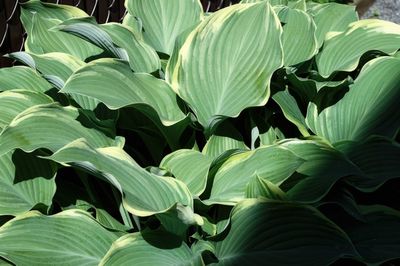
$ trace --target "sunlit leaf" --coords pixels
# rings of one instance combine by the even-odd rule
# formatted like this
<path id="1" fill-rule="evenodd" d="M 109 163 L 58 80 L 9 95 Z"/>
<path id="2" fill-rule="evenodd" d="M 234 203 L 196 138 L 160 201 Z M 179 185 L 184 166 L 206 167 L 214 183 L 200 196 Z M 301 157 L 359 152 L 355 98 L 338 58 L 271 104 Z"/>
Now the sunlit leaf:
<path id="1" fill-rule="evenodd" d="M 112 233 L 100 226 L 88 213 L 78 210 L 68 210 L 52 216 L 44 216 L 37 212 L 30 212 L 17 217 L 3 225 L 0 229 L 1 240 L 0 243 L 0 255 L 10 261 L 18 265 L 63 265 L 67 264 L 82 265 L 98 265 L 98 264 L 117 237 Z"/>
<path id="2" fill-rule="evenodd" d="M 312 131 L 316 134 L 325 138 L 333 143 L 343 140 L 363 140 L 367 137 L 372 134 L 382 135 L 392 137 L 399 128 L 400 120 L 400 112 L 398 106 L 399 93 L 400 63 L 400 59 L 388 57 L 381 57 L 368 62 L 363 68 L 352 86 L 350 84 L 350 90 L 339 102 L 334 105 L 321 110 L 313 103 L 309 104 L 307 113 L 306 122 Z"/>
<path id="3" fill-rule="evenodd" d="M 188 103 L 195 113 L 200 123 L 207 129 L 213 126 L 223 116 L 236 117 L 245 107 L 264 105 L 270 96 L 269 83 L 272 73 L 282 65 L 282 55 L 280 38 L 282 30 L 278 19 L 268 3 L 259 3 L 257 4 L 238 4 L 221 10 L 208 17 L 190 34 L 180 51 L 177 63 L 170 81 L 175 92 Z M 210 71 L 209 65 L 221 71 Z"/>

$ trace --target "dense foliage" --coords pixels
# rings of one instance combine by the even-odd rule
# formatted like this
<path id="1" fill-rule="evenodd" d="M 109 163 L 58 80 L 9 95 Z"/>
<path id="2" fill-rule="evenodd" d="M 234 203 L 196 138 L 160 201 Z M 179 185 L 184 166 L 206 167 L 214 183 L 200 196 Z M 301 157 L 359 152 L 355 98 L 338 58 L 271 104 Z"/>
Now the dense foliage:
<path id="1" fill-rule="evenodd" d="M 199 0 L 126 0 L 127 14 L 122 23 L 97 24 L 94 19 L 75 7 L 49 4 L 33 0 L 22 5 L 21 19 L 27 32 L 25 51 L 7 55 L 25 65 L 0 69 L 0 265 L 199 265 L 216 263 L 222 265 L 325 265 L 346 260 L 374 265 L 400 258 L 400 205 L 395 200 L 400 187 L 400 147 L 398 142 L 400 111 L 400 25 L 380 20 L 358 20 L 354 7 L 335 3 L 319 4 L 302 0 L 243 1 L 214 13 L 204 14 Z"/>

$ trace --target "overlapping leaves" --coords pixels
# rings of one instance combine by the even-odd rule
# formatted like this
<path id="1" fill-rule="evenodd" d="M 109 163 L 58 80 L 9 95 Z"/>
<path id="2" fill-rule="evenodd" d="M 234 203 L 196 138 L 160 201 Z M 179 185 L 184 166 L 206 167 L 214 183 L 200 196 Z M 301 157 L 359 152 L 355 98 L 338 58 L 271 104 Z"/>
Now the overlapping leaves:
<path id="1" fill-rule="evenodd" d="M 0 70 L 0 264 L 10 262 L 17 265 L 202 265 L 207 264 L 228 265 L 258 264 L 285 265 L 327 265 L 344 258 L 377 265 L 399 257 L 399 204 L 384 197 L 393 197 L 398 186 L 400 153 L 398 141 L 400 125 L 399 99 L 400 61 L 399 25 L 378 20 L 358 20 L 354 7 L 332 3 L 323 5 L 299 0 L 247 0 L 214 13 L 204 14 L 198 0 L 126 0 L 127 13 L 122 24 L 114 23 L 99 24 L 78 8 L 31 0 L 22 5 L 21 18 L 28 35 L 25 45 L 26 51 L 7 55 L 25 65 Z"/>

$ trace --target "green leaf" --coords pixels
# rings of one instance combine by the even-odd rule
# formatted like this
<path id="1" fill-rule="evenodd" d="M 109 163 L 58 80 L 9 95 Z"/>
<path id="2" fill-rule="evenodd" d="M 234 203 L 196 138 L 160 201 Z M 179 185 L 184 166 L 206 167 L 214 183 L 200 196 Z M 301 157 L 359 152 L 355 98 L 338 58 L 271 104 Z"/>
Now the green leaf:
<path id="1" fill-rule="evenodd" d="M 69 78 L 61 92 L 73 95 L 82 95 L 96 99 L 103 103 L 109 108 L 113 110 L 132 105 L 145 105 L 149 106 L 156 111 L 164 125 L 172 125 L 182 120 L 186 117 L 179 108 L 177 102 L 176 96 L 168 84 L 164 81 L 156 78 L 146 73 L 133 73 L 127 64 L 122 61 L 114 59 L 101 59 L 92 62 L 77 71 Z"/>
<path id="2" fill-rule="evenodd" d="M 358 166 L 364 175 L 354 176 L 346 180 L 360 190 L 367 192 L 371 192 L 375 190 L 387 181 L 391 179 L 398 178 L 400 177 L 400 169 L 398 164 L 400 160 L 400 145 L 394 141 L 382 138 L 371 138 L 363 142 L 357 142 L 349 141 L 338 143 L 335 147 L 344 153 L 354 164 Z"/>
<path id="3" fill-rule="evenodd" d="M 298 129 L 304 137 L 305 136 L 309 136 L 309 134 L 305 120 L 304 116 L 299 108 L 295 98 L 291 95 L 287 89 L 286 90 L 275 93 L 272 97 L 275 102 L 280 106 L 285 117 L 291 122 L 296 125 Z"/>
<path id="4" fill-rule="evenodd" d="M 213 185 L 211 191 L 210 199 L 205 202 L 212 203 L 221 203 L 231 205 L 245 198 L 246 192 L 246 188 L 251 180 L 257 176 L 262 179 L 265 179 L 278 186 L 294 173 L 299 166 L 303 163 L 303 160 L 288 150 L 284 148 L 275 145 L 260 147 L 255 150 L 241 153 L 230 157 L 218 170 L 214 178 Z"/>
<path id="5" fill-rule="evenodd" d="M 215 254 L 219 261 L 218 265 L 262 265 L 266 262 L 271 265 L 327 265 L 344 256 L 354 256 L 355 251 L 348 237 L 341 229 L 315 209 L 310 207 L 295 203 L 264 200 L 258 199 L 241 201 L 233 210 L 231 216 L 231 224 L 229 232 L 225 239 L 215 243 Z"/>
<path id="6" fill-rule="evenodd" d="M 51 103 L 53 102 L 51 98 L 44 94 L 39 92 L 34 91 L 18 90 L 11 90 L 0 93 L 0 132 L 7 126 L 10 124 L 10 123 L 17 115 L 30 107 L 37 105 Z"/>
<path id="7" fill-rule="evenodd" d="M 70 54 L 84 60 L 91 56 L 99 54 L 103 51 L 102 50 L 91 44 L 79 38 L 62 32 L 50 31 L 50 29 L 67 19 L 77 17 L 84 17 L 88 14 L 75 7 L 43 3 L 38 0 L 33 0 L 21 5 L 21 20 L 25 30 L 27 31 L 28 36 L 25 42 L 25 48 L 27 52 L 38 54 L 43 54 L 53 52 L 62 52 Z"/>
<path id="8" fill-rule="evenodd" d="M 242 0 L 241 3 L 251 3 L 266 2 L 270 3 L 272 6 L 281 5 L 286 5 L 288 4 L 288 0 Z"/>
<path id="9" fill-rule="evenodd" d="M 64 86 L 65 81 L 72 75 L 72 73 L 85 64 L 84 62 L 77 58 L 73 56 L 68 54 L 55 52 L 41 55 L 36 55 L 31 53 L 21 52 L 9 53 L 9 57 L 13 58 L 38 71 L 51 83 L 60 89 Z"/>
<path id="10" fill-rule="evenodd" d="M 70 142 L 79 138 L 85 138 L 89 143 L 95 147 L 102 147 L 116 145 L 123 145 L 122 140 L 118 139 L 114 140 L 106 136 L 96 129 L 84 127 L 81 123 L 76 120 L 80 115 L 79 111 L 72 107 L 62 107 L 57 104 L 51 104 L 47 105 L 38 105 L 27 109 L 21 113 L 10 123 L 8 127 L 4 128 L 0 135 L 0 155 L 8 152 L 17 148 L 21 149 L 27 152 L 33 151 L 39 148 L 45 148 L 54 152 Z"/>
<path id="11" fill-rule="evenodd" d="M 400 48 L 400 25 L 388 21 L 371 19 L 369 20 L 362 20 L 350 24 L 346 31 L 335 35 L 326 40 L 324 47 L 321 53 L 318 54 L 316 60 L 319 73 L 322 77 L 328 77 L 336 71 L 351 71 L 355 70 L 362 55 L 368 51 L 377 50 L 389 54 L 393 54 Z"/>
<path id="12" fill-rule="evenodd" d="M 191 207 L 187 206 L 183 206 L 183 205 L 179 203 L 167 212 L 161 213 L 156 215 L 164 229 L 169 232 L 181 237 L 182 239 L 186 239 L 188 233 L 187 231 L 190 226 L 195 225 L 203 226 L 204 222 L 203 218 L 199 215 L 194 213 Z"/>
<path id="13" fill-rule="evenodd" d="M 10 152 L 0 156 L 0 215 L 17 215 L 30 210 L 35 206 L 42 203 L 46 206 L 50 206 L 56 190 L 56 185 L 54 180 L 57 168 L 53 163 L 38 158 L 31 154 L 27 154 L 19 150 L 14 152 Z"/>
<path id="14" fill-rule="evenodd" d="M 121 24 L 128 27 L 133 31 L 136 36 L 140 38 L 140 40 L 143 40 L 143 27 L 141 19 L 132 15 L 128 13 L 126 13 Z"/>
<path id="15" fill-rule="evenodd" d="M 229 150 L 240 149 L 244 150 L 248 150 L 248 148 L 243 141 L 244 140 L 239 140 L 231 137 L 225 136 L 212 135 L 208 140 L 204 147 L 202 151 L 202 153 L 213 159 L 217 158 L 219 156 L 225 152 Z"/>
<path id="16" fill-rule="evenodd" d="M 27 67 L 23 66 L 14 66 L 16 67 L 4 68 L 0 68 L 0 91 L 19 89 L 34 91 L 44 92 L 49 90 L 53 87 L 35 71 Z"/>
<path id="17" fill-rule="evenodd" d="M 262 133 L 259 134 L 260 144 L 262 146 L 268 145 L 272 145 L 276 143 L 278 141 L 285 138 L 283 134 L 279 129 L 280 128 L 275 128 L 271 126 L 266 132 Z"/>
<path id="18" fill-rule="evenodd" d="M 58 5 L 50 3 L 46 3 L 40 0 L 30 0 L 23 3 L 21 3 L 22 9 L 22 13 L 25 12 L 28 17 L 38 14 L 41 16 L 49 18 L 57 18 L 61 20 L 66 20 L 72 17 L 83 17 L 88 15 L 80 9 L 70 5 Z"/>
<path id="19" fill-rule="evenodd" d="M 306 11 L 311 14 L 316 25 L 316 36 L 319 49 L 323 44 L 326 38 L 328 33 L 333 32 L 342 32 L 347 29 L 349 24 L 353 22 L 358 21 L 358 15 L 356 11 L 354 6 L 335 3 L 329 3 L 325 4 L 317 4 Z"/>
<path id="20" fill-rule="evenodd" d="M 101 48 L 114 57 L 128 61 L 133 71 L 140 72 L 151 73 L 161 68 L 160 60 L 155 50 L 138 37 L 130 28 L 117 23 L 97 24 L 95 20 L 91 18 L 84 18 L 72 19 L 65 21 L 57 26 L 57 29 L 67 32 L 82 38 Z"/>
<path id="21" fill-rule="evenodd" d="M 52 216 L 46 216 L 42 215 L 37 212 L 30 212 L 17 217 L 3 225 L 0 229 L 1 240 L 0 243 L 0 255 L 10 261 L 18 265 L 97 265 L 110 247 L 112 243 L 117 238 L 113 233 L 109 232 L 98 224 L 88 213 L 78 210 L 67 210 Z"/>
<path id="22" fill-rule="evenodd" d="M 309 104 L 306 118 L 306 122 L 311 130 L 316 134 L 325 138 L 332 143 L 334 143 L 344 140 L 363 140 L 373 134 L 381 135 L 391 137 L 397 132 L 400 122 L 400 112 L 398 106 L 399 93 L 400 65 L 400 58 L 382 57 L 369 61 L 363 68 L 352 86 L 350 84 L 350 91 L 338 102 L 334 105 L 326 108 L 322 111 L 318 110 L 316 105 L 312 103 Z"/>
<path id="23" fill-rule="evenodd" d="M 253 177 L 247 185 L 246 190 L 246 198 L 255 198 L 262 197 L 270 199 L 283 200 L 287 198 L 285 194 L 278 186 L 271 182 L 265 179 L 261 178 L 258 175 Z"/>
<path id="24" fill-rule="evenodd" d="M 104 209 L 96 208 L 96 219 L 103 227 L 114 230 L 121 231 L 126 231 L 132 228 L 130 228 L 122 224 L 118 221 Z"/>
<path id="25" fill-rule="evenodd" d="M 191 27 L 199 23 L 203 15 L 203 9 L 199 0 L 172 0 L 168 1 L 160 0 L 126 0 L 125 5 L 130 15 L 138 17 L 141 21 L 144 29 L 143 36 L 144 40 L 159 52 L 160 52 L 170 55 L 173 50 L 177 36 L 187 28 Z"/>
<path id="26" fill-rule="evenodd" d="M 284 66 L 291 66 L 306 61 L 314 56 L 318 51 L 317 42 L 315 34 L 316 30 L 316 26 L 311 16 L 303 11 L 286 7 L 279 7 L 274 9 L 282 23 L 284 23 L 283 29 L 282 40 L 284 59 Z"/>
<path id="27" fill-rule="evenodd" d="M 148 231 L 139 233 L 129 234 L 120 238 L 114 242 L 112 246 L 100 263 L 99 266 L 114 265 L 163 265 L 167 266 L 178 265 L 203 265 L 200 255 L 195 255 L 185 243 L 180 238 L 168 233 L 160 231 Z"/>
<path id="28" fill-rule="evenodd" d="M 377 205 L 373 205 L 369 206 L 358 206 L 367 222 L 363 223 L 357 223 L 352 226 L 347 227 L 345 230 L 353 242 L 356 248 L 361 255 L 364 261 L 372 265 L 381 265 L 388 260 L 400 258 L 399 250 L 400 248 L 400 232 L 398 229 L 400 225 L 400 212 L 385 206 Z"/>
<path id="29" fill-rule="evenodd" d="M 348 214 L 359 221 L 365 221 L 365 220 L 355 199 L 355 198 L 348 189 L 340 184 L 333 188 L 330 193 L 314 206 L 318 207 L 324 206 L 335 205 L 339 206 Z"/>
<path id="30" fill-rule="evenodd" d="M 298 76 L 291 70 L 287 69 L 287 77 L 291 85 L 290 87 L 305 104 L 307 104 L 311 101 L 318 102 L 318 97 L 327 93 L 334 93 L 338 91 L 346 89 L 348 85 L 352 83 L 353 81 L 350 76 L 345 79 L 337 81 L 331 81 L 327 80 L 321 81 L 314 80 L 313 77 L 302 78 Z"/>
<path id="31" fill-rule="evenodd" d="M 283 183 L 280 188 L 284 190 L 290 200 L 312 203 L 319 200 L 328 193 L 331 188 L 339 179 L 350 175 L 361 174 L 358 168 L 341 153 L 326 143 L 315 140 L 304 140 L 288 139 L 279 144 L 305 161 L 297 170 L 297 173 Z"/>
<path id="32" fill-rule="evenodd" d="M 288 0 L 288 3 L 287 4 L 289 8 L 293 9 L 297 9 L 302 11 L 306 11 L 306 0 Z"/>
<path id="33" fill-rule="evenodd" d="M 182 182 L 170 177 L 164 177 L 155 175 L 148 172 L 137 164 L 130 156 L 119 147 L 94 148 L 87 143 L 85 139 L 80 139 L 67 145 L 56 152 L 51 156 L 46 158 L 65 164 L 78 166 L 92 173 L 109 182 L 119 190 L 123 196 L 123 203 L 125 208 L 130 212 L 138 216 L 147 216 L 168 211 L 175 203 L 180 203 L 185 206 L 192 206 L 192 197 L 187 187 Z"/>
<path id="34" fill-rule="evenodd" d="M 281 67 L 283 58 L 280 38 L 282 30 L 278 19 L 268 3 L 260 3 L 256 4 L 238 4 L 221 10 L 207 17 L 189 36 L 180 51 L 177 63 L 169 82 L 178 95 L 188 103 L 195 113 L 200 123 L 208 130 L 224 116 L 235 117 L 244 109 L 251 106 L 260 106 L 266 103 L 270 95 L 269 84 L 272 73 L 277 69 Z M 209 66 L 221 70 L 211 72 Z"/>
<path id="35" fill-rule="evenodd" d="M 41 73 L 44 78 L 58 89 L 62 89 L 66 81 L 72 74 L 76 70 L 86 64 L 79 59 L 71 55 L 57 52 L 40 55 L 33 54 L 24 52 L 17 52 L 9 55 L 9 57 L 13 58 L 36 70 Z M 72 97 L 82 108 L 92 110 L 97 106 L 98 102 L 97 100 L 89 98 L 85 96 L 77 95 L 72 95 Z"/>
<path id="36" fill-rule="evenodd" d="M 200 196 L 204 191 L 206 186 L 209 169 L 212 162 L 212 159 L 195 150 L 189 150 L 181 149 L 170 154 L 165 157 L 160 164 L 160 167 L 166 169 L 174 175 L 176 179 L 180 180 L 187 185 L 191 193 L 196 196 Z"/>

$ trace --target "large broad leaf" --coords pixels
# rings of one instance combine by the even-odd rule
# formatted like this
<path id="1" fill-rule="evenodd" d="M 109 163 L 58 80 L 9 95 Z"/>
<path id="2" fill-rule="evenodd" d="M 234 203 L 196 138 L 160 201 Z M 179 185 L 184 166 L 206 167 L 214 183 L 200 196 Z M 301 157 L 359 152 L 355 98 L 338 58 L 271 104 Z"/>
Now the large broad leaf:
<path id="1" fill-rule="evenodd" d="M 60 89 L 63 87 L 64 83 L 69 77 L 73 72 L 85 64 L 84 62 L 77 58 L 71 55 L 63 53 L 50 53 L 41 55 L 37 55 L 29 53 L 23 52 L 10 53 L 9 57 L 17 60 L 34 69 L 39 71 L 48 81 Z"/>
<path id="2" fill-rule="evenodd" d="M 128 65 L 122 61 L 114 59 L 101 59 L 92 62 L 75 72 L 67 82 L 61 92 L 72 94 L 82 95 L 94 98 L 102 102 L 108 107 L 113 110 L 132 105 L 147 105 L 156 111 L 164 125 L 170 125 L 184 119 L 185 116 L 179 108 L 177 102 L 176 95 L 168 84 L 164 81 L 156 78 L 146 73 L 133 73 Z"/>
<path id="3" fill-rule="evenodd" d="M 70 19 L 57 26 L 58 29 L 73 34 L 82 38 L 107 51 L 113 57 L 129 61 L 131 68 L 136 72 L 143 72 L 150 73 L 160 69 L 160 60 L 155 50 L 147 44 L 130 28 L 117 23 L 97 24 L 93 17 L 88 18 Z"/>
<path id="4" fill-rule="evenodd" d="M 295 203 L 252 199 L 243 201 L 234 208 L 231 217 L 231 225 L 227 237 L 221 241 L 215 243 L 215 254 L 219 261 L 218 265 L 264 265 L 266 262 L 271 265 L 327 265 L 344 256 L 354 255 L 355 251 L 348 237 L 339 227 L 319 213 L 316 209 Z"/>
<path id="5" fill-rule="evenodd" d="M 313 140 L 303 140 L 289 139 L 280 143 L 280 145 L 289 150 L 305 161 L 296 171 L 297 173 L 283 183 L 281 186 L 287 193 L 288 198 L 292 200 L 304 202 L 315 202 L 319 200 L 328 193 L 332 186 L 341 178 L 353 175 L 362 175 L 358 168 L 342 154 L 329 145 L 321 141 Z"/>
<path id="6" fill-rule="evenodd" d="M 27 109 L 18 115 L 0 134 L 0 155 L 8 152 L 17 148 L 30 152 L 39 148 L 45 148 L 54 152 L 70 142 L 79 138 L 84 138 L 92 145 L 96 147 L 104 147 L 116 145 L 123 145 L 120 139 L 114 140 L 106 136 L 98 130 L 91 128 L 86 128 L 79 122 L 76 119 L 81 115 L 78 110 L 72 107 L 62 107 L 57 104 L 50 104 L 48 105 L 38 105 Z"/>
<path id="7" fill-rule="evenodd" d="M 285 181 L 289 176 L 293 174 L 296 170 L 304 161 L 288 150 L 277 146 L 265 146 L 252 151 L 244 152 L 230 157 L 218 170 L 214 178 L 210 198 L 207 202 L 212 203 L 222 203 L 232 205 L 245 198 L 246 192 L 246 188 L 249 182 L 253 182 L 252 179 L 257 178 L 266 179 L 274 184 L 279 185 Z"/>
<path id="8" fill-rule="evenodd" d="M 148 172 L 142 168 L 125 152 L 120 147 L 94 148 L 90 146 L 85 140 L 81 139 L 69 144 L 58 151 L 48 158 L 60 163 L 76 165 L 85 169 L 113 184 L 122 193 L 124 207 L 130 212 L 139 216 L 149 216 L 156 213 L 165 212 L 178 202 L 185 206 L 192 206 L 192 197 L 188 189 L 182 182 L 170 177 L 157 176 Z"/>
<path id="9" fill-rule="evenodd" d="M 371 206 L 359 206 L 359 208 L 366 221 L 365 223 L 359 222 L 349 226 L 347 225 L 345 229 L 355 246 L 364 261 L 373 265 L 381 265 L 388 260 L 400 258 L 400 232 L 399 228 L 400 224 L 400 212 L 385 206 L 377 205 L 373 205 Z"/>
<path id="10" fill-rule="evenodd" d="M 346 180 L 362 191 L 370 192 L 376 189 L 387 181 L 391 179 L 400 177 L 400 169 L 399 165 L 400 157 L 400 145 L 394 141 L 382 138 L 372 138 L 364 142 L 359 142 L 347 141 L 339 143 L 334 146 L 343 152 L 352 162 L 358 166 L 364 175 L 360 176 L 354 176 Z"/>
<path id="11" fill-rule="evenodd" d="M 110 249 L 99 265 L 103 266 L 110 265 L 163 265 L 167 266 L 180 265 L 203 265 L 201 257 L 193 253 L 189 247 L 179 238 L 171 234 L 164 232 L 150 231 L 146 232 L 130 234 L 122 237 L 115 241 Z"/>
<path id="12" fill-rule="evenodd" d="M 32 91 L 37 91 L 44 92 L 49 90 L 52 88 L 51 84 L 41 77 L 38 73 L 31 69 L 27 67 L 21 66 L 14 66 L 16 67 L 4 68 L 0 68 L 0 91 L 3 91 L 17 89 L 22 89 Z"/>
<path id="13" fill-rule="evenodd" d="M 349 24 L 358 20 L 358 16 L 354 6 L 335 3 L 329 3 L 325 4 L 317 4 L 311 8 L 306 11 L 311 14 L 316 25 L 316 36 L 319 49 L 323 44 L 325 40 L 326 36 L 329 32 L 342 32 L 347 29 Z"/>
<path id="14" fill-rule="evenodd" d="M 186 184 L 192 194 L 198 196 L 205 190 L 209 168 L 212 162 L 212 159 L 205 155 L 197 151 L 193 150 L 186 150 L 182 149 L 174 152 L 168 155 L 164 158 L 160 164 L 160 166 L 166 169 L 172 173 L 176 178 Z"/>
<path id="15" fill-rule="evenodd" d="M 100 226 L 87 212 L 76 210 L 68 210 L 52 216 L 46 216 L 42 215 L 37 212 L 32 212 L 19 216 L 3 225 L 0 229 L 0 255 L 10 261 L 18 265 L 98 265 L 98 264 L 117 237 L 112 233 Z"/>
<path id="16" fill-rule="evenodd" d="M 57 169 L 54 164 L 48 162 L 38 158 L 31 154 L 26 154 L 19 150 L 14 152 L 10 152 L 0 156 L 0 215 L 17 215 L 29 210 L 38 204 L 42 204 L 46 206 L 50 206 L 56 189 L 56 185 L 54 179 Z"/>
<path id="17" fill-rule="evenodd" d="M 195 113 L 200 122 L 207 130 L 223 116 L 236 117 L 246 107 L 265 105 L 270 95 L 269 84 L 272 73 L 277 69 L 281 67 L 283 58 L 280 38 L 282 30 L 279 21 L 268 2 L 254 4 L 238 4 L 221 10 L 210 16 L 195 29 L 189 36 L 180 51 L 176 65 L 170 80 L 174 90 L 188 103 Z M 220 71 L 211 71 L 210 66 Z"/>
<path id="18" fill-rule="evenodd" d="M 338 102 L 334 105 L 326 108 L 319 113 L 316 105 L 312 103 L 309 104 L 306 120 L 307 124 L 314 133 L 327 139 L 332 143 L 338 142 L 342 140 L 363 140 L 372 134 L 382 135 L 392 137 L 397 132 L 400 122 L 400 110 L 398 107 L 398 100 L 400 96 L 400 89 L 399 85 L 400 73 L 400 58 L 382 57 L 373 60 L 369 62 L 364 66 L 354 84 L 350 86 L 350 91 Z"/>
<path id="19" fill-rule="evenodd" d="M 361 56 L 368 51 L 378 50 L 388 54 L 394 54 L 400 47 L 400 25 L 391 22 L 380 20 L 372 20 L 363 20 L 352 23 L 347 29 L 347 30 L 326 40 L 325 44 L 321 53 L 319 53 L 316 60 L 319 73 L 322 77 L 328 77 L 336 71 L 351 71 L 355 70 L 359 62 Z"/>
<path id="20" fill-rule="evenodd" d="M 172 0 L 168 1 L 160 0 L 126 0 L 125 4 L 129 13 L 130 14 L 137 17 L 141 20 L 144 29 L 143 36 L 145 41 L 147 42 L 158 51 L 170 55 L 173 50 L 177 36 L 186 29 L 200 22 L 203 14 L 202 6 L 199 0 Z"/>
<path id="21" fill-rule="evenodd" d="M 25 29 L 28 34 L 25 44 L 26 51 L 38 54 L 50 53 L 51 52 L 64 52 L 75 56 L 83 60 L 94 55 L 100 54 L 102 50 L 95 46 L 77 37 L 62 32 L 50 31 L 50 29 L 67 19 L 77 17 L 84 17 L 88 14 L 75 7 L 43 3 L 38 0 L 32 0 L 21 5 L 21 20 Z"/>
<path id="22" fill-rule="evenodd" d="M 284 65 L 289 66 L 297 64 L 312 58 L 318 51 L 315 33 L 316 31 L 316 27 L 311 16 L 303 11 L 286 7 L 279 7 L 274 9 L 283 25 L 282 41 L 284 58 Z"/>
<path id="23" fill-rule="evenodd" d="M 53 102 L 51 98 L 44 94 L 39 92 L 34 91 L 18 90 L 11 90 L 0 93 L 0 133 L 3 128 L 9 125 L 9 124 L 17 115 L 30 107 L 41 104 L 47 104 Z"/>

